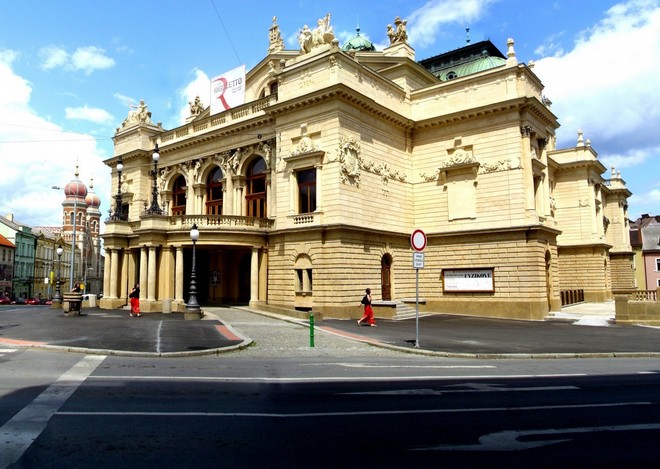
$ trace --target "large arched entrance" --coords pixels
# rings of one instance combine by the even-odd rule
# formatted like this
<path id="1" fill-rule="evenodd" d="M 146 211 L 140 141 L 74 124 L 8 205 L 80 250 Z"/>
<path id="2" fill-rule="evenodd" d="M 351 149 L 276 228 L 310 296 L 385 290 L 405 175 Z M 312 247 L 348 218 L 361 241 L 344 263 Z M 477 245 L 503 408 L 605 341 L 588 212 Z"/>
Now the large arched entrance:
<path id="1" fill-rule="evenodd" d="M 251 274 L 250 269 L 251 249 L 228 246 L 196 246 L 196 265 L 195 270 L 196 276 L 197 298 L 200 305 L 243 304 L 249 304 L 250 298 L 250 284 Z M 192 248 L 185 250 L 184 259 L 184 299 L 188 302 L 190 283 L 190 276 L 192 265 Z"/>

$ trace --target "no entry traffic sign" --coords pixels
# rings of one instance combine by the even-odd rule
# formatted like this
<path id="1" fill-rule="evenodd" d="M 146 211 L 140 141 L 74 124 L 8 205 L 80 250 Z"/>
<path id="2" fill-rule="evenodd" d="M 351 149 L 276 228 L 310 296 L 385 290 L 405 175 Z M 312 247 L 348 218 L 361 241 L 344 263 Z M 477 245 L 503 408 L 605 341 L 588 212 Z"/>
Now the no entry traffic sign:
<path id="1" fill-rule="evenodd" d="M 419 229 L 415 229 L 412 233 L 410 239 L 412 248 L 416 251 L 420 252 L 424 250 L 426 246 L 427 242 L 426 235 L 423 230 Z"/>

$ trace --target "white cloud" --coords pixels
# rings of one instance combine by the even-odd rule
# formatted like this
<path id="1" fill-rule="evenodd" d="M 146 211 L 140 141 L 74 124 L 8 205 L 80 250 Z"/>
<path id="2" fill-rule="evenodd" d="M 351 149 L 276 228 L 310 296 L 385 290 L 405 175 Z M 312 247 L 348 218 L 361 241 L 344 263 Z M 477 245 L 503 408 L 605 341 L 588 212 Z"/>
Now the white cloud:
<path id="1" fill-rule="evenodd" d="M 206 109 L 210 104 L 210 79 L 206 73 L 199 69 L 193 69 L 194 78 L 190 82 L 179 91 L 179 100 L 180 106 L 178 114 L 179 122 L 175 123 L 175 126 L 182 125 L 190 115 L 190 102 L 194 101 L 195 97 L 198 95 L 203 105 Z"/>
<path id="2" fill-rule="evenodd" d="M 73 69 L 84 71 L 86 75 L 90 75 L 94 71 L 98 69 L 105 69 L 113 67 L 115 63 L 114 59 L 106 56 L 104 50 L 93 46 L 89 46 L 87 47 L 78 48 L 71 56 L 71 65 Z"/>
<path id="3" fill-rule="evenodd" d="M 41 68 L 45 70 L 52 70 L 52 69 L 65 66 L 69 59 L 69 54 L 63 48 L 52 45 L 41 48 L 38 55 L 42 61 Z"/>
<path id="4" fill-rule="evenodd" d="M 65 108 L 65 118 L 73 120 L 81 120 L 88 121 L 99 124 L 109 124 L 114 121 L 114 117 L 106 111 L 99 108 L 89 108 L 87 105 L 82 107 L 69 107 Z"/>
<path id="5" fill-rule="evenodd" d="M 93 138 L 87 135 L 65 131 L 60 127 L 35 113 L 29 105 L 33 86 L 22 77 L 18 76 L 6 62 L 0 62 L 0 162 L 11 162 L 11 164 L 2 164 L 3 175 L 0 179 L 0 214 L 13 213 L 19 221 L 32 226 L 61 224 L 63 193 L 51 189 L 52 185 L 63 186 L 73 179 L 77 163 L 82 181 L 89 185 L 91 177 L 95 176 L 95 190 L 102 200 L 102 209 L 110 202 L 109 169 L 101 162 L 107 157 Z"/>
<path id="6" fill-rule="evenodd" d="M 409 43 L 414 47 L 418 47 L 422 48 L 436 43 L 436 37 L 441 31 L 442 26 L 449 23 L 468 23 L 473 21 L 482 16 L 488 6 L 498 0 L 463 0 L 459 2 L 452 0 L 430 0 L 420 8 L 408 16 L 408 21 L 407 30 L 409 38 Z"/>
<path id="7" fill-rule="evenodd" d="M 105 54 L 105 50 L 94 46 L 80 47 L 70 54 L 64 49 L 58 46 L 50 45 L 43 48 L 39 51 L 39 56 L 42 61 L 41 68 L 45 70 L 51 70 L 57 68 L 63 68 L 67 70 L 81 71 L 90 76 L 94 71 L 113 67 L 115 64 L 115 60 Z"/>
<path id="8" fill-rule="evenodd" d="M 554 103 L 553 110 L 560 118 L 562 125 L 558 133 L 558 140 L 573 142 L 576 129 L 588 126 L 594 145 L 607 141 L 614 145 L 614 151 L 623 151 L 635 143 L 645 141 L 646 147 L 660 142 L 660 110 L 653 103 L 658 100 L 648 99 L 655 96 L 657 84 L 660 79 L 660 12 L 657 1 L 634 0 L 627 3 L 614 6 L 606 14 L 605 18 L 592 28 L 584 32 L 578 37 L 572 50 L 566 53 L 537 60 L 534 71 L 547 87 L 545 93 Z"/>

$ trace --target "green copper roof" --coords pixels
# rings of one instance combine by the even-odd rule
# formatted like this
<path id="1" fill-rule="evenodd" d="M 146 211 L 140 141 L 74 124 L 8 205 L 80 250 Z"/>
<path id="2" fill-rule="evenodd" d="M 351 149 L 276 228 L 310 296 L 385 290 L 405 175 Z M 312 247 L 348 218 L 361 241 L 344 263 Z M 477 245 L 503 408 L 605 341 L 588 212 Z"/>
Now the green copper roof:
<path id="1" fill-rule="evenodd" d="M 357 28 L 357 35 L 353 38 L 348 41 L 343 45 L 342 50 L 347 51 L 376 51 L 375 46 L 368 40 L 360 35 L 360 28 Z"/>
<path id="2" fill-rule="evenodd" d="M 458 64 L 454 67 L 443 70 L 441 73 L 436 75 L 439 78 L 444 81 L 465 76 L 501 66 L 506 64 L 506 60 L 498 57 L 486 56 L 486 55 L 474 60 L 466 63 Z"/>

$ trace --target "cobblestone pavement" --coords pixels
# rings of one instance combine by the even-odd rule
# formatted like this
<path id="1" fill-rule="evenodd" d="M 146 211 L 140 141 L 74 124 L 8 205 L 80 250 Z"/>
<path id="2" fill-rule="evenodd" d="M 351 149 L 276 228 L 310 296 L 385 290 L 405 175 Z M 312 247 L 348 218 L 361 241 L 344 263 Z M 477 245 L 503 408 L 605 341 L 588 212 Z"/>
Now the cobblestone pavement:
<path id="1" fill-rule="evenodd" d="M 314 347 L 310 347 L 310 329 L 307 322 L 284 316 L 270 314 L 266 315 L 238 308 L 224 308 L 204 307 L 206 318 L 211 319 L 218 318 L 233 329 L 236 334 L 253 339 L 253 344 L 241 350 L 223 354 L 223 357 L 237 357 L 241 358 L 258 357 L 281 357 L 285 356 L 320 357 L 350 357 L 354 356 L 373 357 L 402 357 L 402 352 L 395 351 L 348 339 L 323 330 L 319 327 L 315 327 Z"/>

